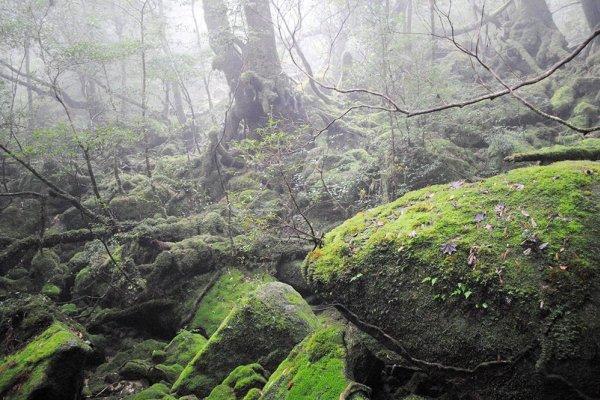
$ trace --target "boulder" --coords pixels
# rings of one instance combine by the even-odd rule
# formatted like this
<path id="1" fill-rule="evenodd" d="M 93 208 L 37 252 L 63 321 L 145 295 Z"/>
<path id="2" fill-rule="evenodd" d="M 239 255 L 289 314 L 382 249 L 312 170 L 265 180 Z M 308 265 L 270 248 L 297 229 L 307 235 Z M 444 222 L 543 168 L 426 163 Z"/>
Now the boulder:
<path id="1" fill-rule="evenodd" d="M 585 161 L 567 161 L 544 166 L 519 169 L 475 183 L 455 182 L 411 192 L 389 204 L 358 214 L 327 234 L 323 246 L 307 255 L 305 273 L 312 286 L 325 300 L 343 304 L 362 321 L 378 327 L 385 333 L 397 339 L 395 350 L 405 349 L 405 367 L 417 367 L 441 382 L 453 382 L 455 393 L 490 399 L 524 398 L 533 399 L 554 399 L 575 398 L 582 393 L 589 397 L 600 395 L 600 364 L 596 357 L 600 332 L 600 163 Z"/>
<path id="2" fill-rule="evenodd" d="M 92 349 L 81 339 L 82 334 L 59 322 L 55 322 L 37 336 L 24 347 L 12 354 L 0 359 L 0 397 L 7 400 L 27 399 L 32 400 L 55 400 L 79 398 L 83 383 L 83 369 L 86 357 Z"/>
<path id="3" fill-rule="evenodd" d="M 237 366 L 255 363 L 259 363 L 268 370 L 273 370 L 287 355 L 290 350 L 316 327 L 316 318 L 308 304 L 291 286 L 277 282 L 271 282 L 260 287 L 234 308 L 211 337 L 206 345 L 185 368 L 172 389 L 181 395 L 190 394 L 205 397 Z"/>

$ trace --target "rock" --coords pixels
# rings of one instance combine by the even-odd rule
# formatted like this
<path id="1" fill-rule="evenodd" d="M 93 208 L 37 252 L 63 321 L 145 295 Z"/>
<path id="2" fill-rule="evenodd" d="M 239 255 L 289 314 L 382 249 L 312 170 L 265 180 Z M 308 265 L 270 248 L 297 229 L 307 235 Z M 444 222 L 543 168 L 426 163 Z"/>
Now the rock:
<path id="1" fill-rule="evenodd" d="M 282 362 L 271 376 L 263 391 L 262 399 L 266 400 L 321 399 L 338 399 L 352 381 L 346 377 L 345 371 L 346 367 L 346 351 L 343 337 L 344 329 L 338 326 L 323 328 L 318 330 L 309 336 L 293 349 L 286 359 Z"/>
<path id="2" fill-rule="evenodd" d="M 259 363 L 269 370 L 273 370 L 296 344 L 300 342 L 316 326 L 316 318 L 308 305 L 292 287 L 282 283 L 275 282 L 264 284 L 234 308 L 205 346 L 186 367 L 172 388 L 181 395 L 194 393 L 200 397 L 207 396 L 235 367 L 246 364 Z"/>
<path id="3" fill-rule="evenodd" d="M 196 329 L 200 328 L 205 331 L 208 335 L 212 335 L 235 306 L 245 297 L 250 293 L 263 284 L 274 280 L 271 276 L 264 272 L 251 273 L 238 269 L 232 268 L 223 272 L 215 283 L 206 294 L 198 306 L 195 314 L 189 325 L 189 329 Z"/>
<path id="4" fill-rule="evenodd" d="M 82 334 L 59 322 L 55 322 L 23 348 L 7 356 L 0 360 L 0 397 L 7 400 L 17 399 L 42 400 L 55 400 L 79 398 L 83 383 L 83 368 L 87 354 L 92 350 L 81 338 Z"/>
<path id="5" fill-rule="evenodd" d="M 494 374 L 484 368 L 476 377 L 453 386 L 456 394 L 476 393 L 486 399 L 526 398 L 534 400 L 576 398 L 573 388 L 594 397 L 600 392 L 600 364 L 594 358 L 600 326 L 600 291 L 598 287 L 600 258 L 600 162 L 568 161 L 541 167 L 522 168 L 475 183 L 456 182 L 412 192 L 389 204 L 358 214 L 327 234 L 323 246 L 308 255 L 305 267 L 311 285 L 327 301 L 343 303 L 360 318 L 398 339 L 413 358 L 469 369 L 487 361 L 516 360 L 509 366 L 496 366 L 502 373 Z M 450 372 L 437 380 L 453 380 Z"/>
<path id="6" fill-rule="evenodd" d="M 290 285 L 296 290 L 300 293 L 305 296 L 311 293 L 311 289 L 302 272 L 302 268 L 303 262 L 300 260 L 293 260 L 291 261 L 285 261 L 280 264 L 277 268 L 277 278 L 282 282 L 286 283 Z"/>
<path id="7" fill-rule="evenodd" d="M 249 392 L 254 389 L 258 389 L 260 394 L 260 389 L 264 386 L 267 381 L 267 372 L 258 363 L 236 367 L 222 383 L 214 388 L 205 400 L 244 400 Z"/>

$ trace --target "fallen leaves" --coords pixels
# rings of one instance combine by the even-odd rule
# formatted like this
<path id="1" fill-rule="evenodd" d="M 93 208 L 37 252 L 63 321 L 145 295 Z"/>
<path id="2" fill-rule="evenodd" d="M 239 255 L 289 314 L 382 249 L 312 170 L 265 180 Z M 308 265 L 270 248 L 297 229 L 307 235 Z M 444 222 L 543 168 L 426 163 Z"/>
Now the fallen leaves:
<path id="1" fill-rule="evenodd" d="M 442 253 L 443 254 L 447 255 L 451 255 L 457 251 L 457 244 L 453 242 L 449 242 L 442 244 L 440 249 Z"/>

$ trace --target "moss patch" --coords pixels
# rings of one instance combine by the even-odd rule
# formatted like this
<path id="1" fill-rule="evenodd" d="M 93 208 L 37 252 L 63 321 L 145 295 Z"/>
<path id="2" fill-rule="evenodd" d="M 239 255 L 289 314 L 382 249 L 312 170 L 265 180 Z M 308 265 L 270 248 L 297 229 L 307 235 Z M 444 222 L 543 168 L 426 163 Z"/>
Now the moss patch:
<path id="1" fill-rule="evenodd" d="M 346 354 L 343 341 L 343 330 L 338 327 L 329 327 L 317 331 L 308 337 L 293 350 L 272 375 L 264 389 L 262 400 L 281 400 L 288 399 L 301 400 L 324 399 L 337 399 L 349 383 L 344 372 Z"/>
<path id="2" fill-rule="evenodd" d="M 3 399 L 26 399 L 35 392 L 45 391 L 48 397 L 63 395 L 68 398 L 73 398 L 69 394 L 77 394 L 82 381 L 82 369 L 86 353 L 92 350 L 80 338 L 77 333 L 72 331 L 64 324 L 55 322 L 26 346 L 16 353 L 0 359 L 0 394 Z M 60 373 L 56 374 L 56 369 L 60 369 Z"/>
<path id="3" fill-rule="evenodd" d="M 532 151 L 513 154 L 504 160 L 511 162 L 538 161 L 545 163 L 569 160 L 590 160 L 595 161 L 600 160 L 600 139 L 590 138 L 578 142 L 571 145 L 558 145 L 547 147 Z"/>
<path id="4" fill-rule="evenodd" d="M 237 269 L 231 269 L 223 274 L 202 300 L 194 317 L 190 325 L 191 329 L 202 327 L 209 336 L 215 332 L 221 323 L 236 305 L 246 296 L 260 285 L 267 282 L 272 281 L 272 277 L 265 273 L 251 274 L 243 272 Z"/>
<path id="5" fill-rule="evenodd" d="M 266 378 L 267 373 L 260 365 L 256 364 L 245 365 L 235 368 L 223 382 L 212 390 L 206 400 L 243 400 L 249 392 L 254 389 L 259 389 L 263 387 L 267 381 Z"/>

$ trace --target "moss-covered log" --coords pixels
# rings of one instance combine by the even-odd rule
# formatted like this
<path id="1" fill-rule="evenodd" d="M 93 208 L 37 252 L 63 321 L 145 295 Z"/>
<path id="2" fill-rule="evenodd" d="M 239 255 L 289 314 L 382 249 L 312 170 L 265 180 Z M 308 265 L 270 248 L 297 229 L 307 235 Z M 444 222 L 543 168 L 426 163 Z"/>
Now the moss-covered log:
<path id="1" fill-rule="evenodd" d="M 600 139 L 586 139 L 574 145 L 558 145 L 539 149 L 534 151 L 514 154 L 504 158 L 508 162 L 534 162 L 538 161 L 545 164 L 559 161 L 574 160 L 587 160 L 596 161 L 600 160 Z"/>

